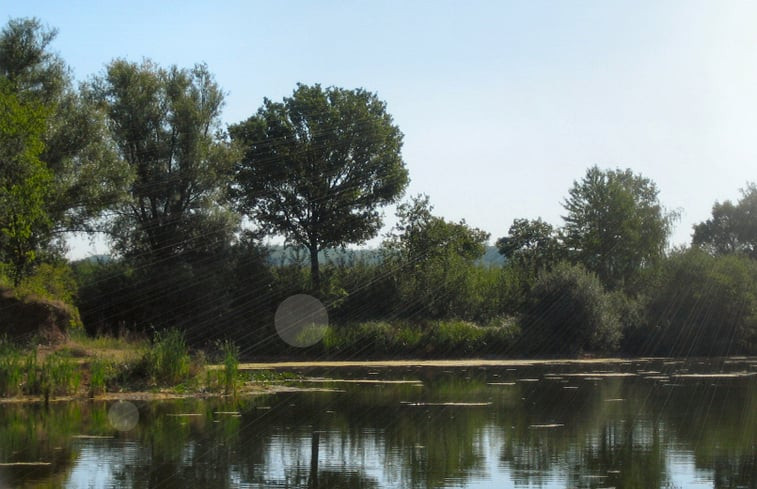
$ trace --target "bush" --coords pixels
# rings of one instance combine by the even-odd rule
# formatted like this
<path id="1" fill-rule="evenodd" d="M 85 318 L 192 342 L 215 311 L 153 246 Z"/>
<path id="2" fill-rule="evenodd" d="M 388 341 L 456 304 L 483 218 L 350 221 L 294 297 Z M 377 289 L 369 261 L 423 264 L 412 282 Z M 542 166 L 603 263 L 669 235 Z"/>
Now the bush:
<path id="1" fill-rule="evenodd" d="M 561 354 L 577 354 L 585 351 L 600 352 L 614 351 L 618 345 L 621 334 L 619 320 L 612 306 L 609 294 L 605 290 L 596 275 L 585 270 L 582 266 L 560 263 L 551 271 L 541 273 L 529 294 L 529 302 L 527 311 L 521 318 L 523 333 L 521 344 L 531 353 Z"/>
<path id="2" fill-rule="evenodd" d="M 648 309 L 646 323 L 642 332 L 629 347 L 636 353 L 670 355 L 721 355 L 757 353 L 757 262 L 746 257 L 733 255 L 714 257 L 696 248 L 675 253 L 663 263 L 659 281 L 649 291 L 651 299 Z"/>

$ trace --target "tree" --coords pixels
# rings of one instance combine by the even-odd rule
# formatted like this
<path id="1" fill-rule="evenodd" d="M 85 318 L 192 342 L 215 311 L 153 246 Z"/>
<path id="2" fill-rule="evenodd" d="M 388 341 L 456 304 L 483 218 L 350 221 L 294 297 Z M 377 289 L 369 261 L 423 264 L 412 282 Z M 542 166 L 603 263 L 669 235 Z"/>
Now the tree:
<path id="1" fill-rule="evenodd" d="M 715 203 L 712 209 L 712 218 L 694 226 L 694 233 L 692 239 L 692 244 L 703 248 L 714 255 L 737 254 L 743 254 L 757 260 L 757 186 L 753 183 L 741 190 L 741 197 L 735 205 L 727 200 L 722 203 Z"/>
<path id="2" fill-rule="evenodd" d="M 205 65 L 196 65 L 193 69 L 160 68 L 147 59 L 140 64 L 115 59 L 107 68 L 104 75 L 95 79 L 90 94 L 103 105 L 119 156 L 135 176 L 127 202 L 115 208 L 116 217 L 109 228 L 118 252 L 128 256 L 140 256 L 166 260 L 179 255 L 211 249 L 226 244 L 237 223 L 235 217 L 220 205 L 225 202 L 224 192 L 236 154 L 220 130 L 220 114 L 223 103 L 223 94 Z"/>
<path id="3" fill-rule="evenodd" d="M 595 166 L 589 169 L 582 180 L 574 183 L 563 205 L 568 212 L 565 217 L 564 240 L 567 248 L 576 260 L 598 275 L 602 282 L 612 289 L 621 287 L 643 267 L 662 257 L 675 215 L 665 211 L 659 203 L 657 186 L 652 181 L 640 175 L 636 175 L 630 170 L 601 170 Z"/>
<path id="4" fill-rule="evenodd" d="M 384 242 L 384 261 L 394 274 L 404 303 L 404 314 L 410 316 L 422 312 L 429 317 L 441 317 L 456 316 L 465 318 L 471 311 L 470 283 L 474 261 L 483 255 L 489 234 L 479 229 L 471 227 L 463 220 L 457 223 L 448 221 L 431 213 L 433 209 L 426 195 L 418 195 L 397 209 L 398 223 L 393 234 Z"/>
<path id="5" fill-rule="evenodd" d="M 649 354 L 675 356 L 710 355 L 719 356 L 757 353 L 757 262 L 742 255 L 734 254 L 713 256 L 700 249 L 694 248 L 677 251 L 661 263 L 660 277 L 651 289 L 647 323 L 627 342 L 631 353 L 645 355 Z"/>
<path id="6" fill-rule="evenodd" d="M 22 104 L 35 104 L 46 111 L 45 127 L 40 136 L 43 146 L 38 158 L 52 174 L 54 190 L 45 197 L 45 210 L 52 226 L 46 238 L 38 237 L 37 241 L 40 249 L 48 248 L 52 239 L 56 239 L 62 248 L 63 233 L 71 231 L 92 231 L 104 211 L 122 198 L 130 176 L 127 169 L 116 157 L 106 130 L 104 115 L 88 98 L 86 93 L 74 89 L 68 68 L 61 58 L 51 51 L 51 45 L 57 34 L 57 30 L 45 28 L 38 19 L 11 19 L 0 34 L 0 76 Z"/>
<path id="7" fill-rule="evenodd" d="M 255 116 L 229 128 L 232 139 L 244 146 L 244 156 L 236 168 L 235 196 L 240 210 L 251 217 L 267 232 L 283 235 L 288 243 L 306 247 L 310 253 L 311 279 L 315 288 L 320 286 L 318 252 L 327 248 L 343 247 L 351 243 L 362 243 L 376 235 L 382 223 L 378 208 L 399 200 L 408 182 L 408 174 L 401 157 L 402 134 L 386 110 L 386 104 L 368 91 L 298 84 L 292 96 L 275 103 L 267 98 Z"/>
<path id="8" fill-rule="evenodd" d="M 11 90 L 8 82 L 0 78 L 0 261 L 11 264 L 11 275 L 16 286 L 29 271 L 36 260 L 40 242 L 48 237 L 51 224 L 45 208 L 46 201 L 52 191 L 52 176 L 39 157 L 43 147 L 41 137 L 46 123 L 46 114 L 43 108 L 36 104 L 22 104 Z"/>
<path id="9" fill-rule="evenodd" d="M 560 259 L 563 250 L 556 231 L 553 226 L 545 222 L 540 218 L 535 220 L 515 219 L 509 229 L 508 235 L 497 240 L 496 245 L 500 254 L 504 256 L 508 262 L 514 263 L 535 275 L 541 269 L 549 267 Z"/>

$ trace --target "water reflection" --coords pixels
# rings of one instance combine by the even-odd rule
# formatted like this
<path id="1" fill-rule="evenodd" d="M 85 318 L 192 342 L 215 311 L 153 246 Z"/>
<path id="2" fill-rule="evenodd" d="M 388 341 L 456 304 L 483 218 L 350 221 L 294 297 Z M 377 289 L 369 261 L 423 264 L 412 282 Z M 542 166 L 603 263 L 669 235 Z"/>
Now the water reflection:
<path id="1" fill-rule="evenodd" d="M 659 488 L 678 487 L 757 488 L 757 377 L 675 377 L 676 372 L 755 371 L 755 364 L 746 361 L 726 364 L 634 363 L 592 366 L 589 373 L 571 365 L 508 368 L 430 369 L 398 369 L 381 372 L 380 378 L 422 379 L 422 384 L 335 383 L 336 392 L 291 393 L 231 401 L 192 400 L 137 404 L 140 422 L 134 430 L 120 433 L 108 423 L 108 405 L 101 403 L 63 403 L 49 406 L 4 404 L 0 413 L 0 463 L 41 462 L 47 465 L 0 465 L 0 487 L 51 488 L 260 488 L 264 487 L 299 488 L 574 487 Z M 339 373 L 355 378 L 377 378 L 365 369 Z M 330 372 L 306 372 L 314 376 Z"/>

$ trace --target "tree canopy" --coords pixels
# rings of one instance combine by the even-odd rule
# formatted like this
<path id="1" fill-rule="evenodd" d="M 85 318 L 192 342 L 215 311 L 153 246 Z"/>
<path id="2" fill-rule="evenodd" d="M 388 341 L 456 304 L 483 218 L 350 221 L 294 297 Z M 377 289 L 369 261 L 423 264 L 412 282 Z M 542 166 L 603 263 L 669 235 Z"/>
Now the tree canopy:
<path id="1" fill-rule="evenodd" d="M 34 253 L 45 252 L 60 253 L 63 248 L 63 232 L 92 230 L 104 211 L 121 198 L 129 173 L 115 158 L 106 130 L 103 113 L 79 90 L 74 88 L 68 68 L 58 55 L 51 50 L 51 44 L 57 34 L 57 30 L 46 28 L 38 19 L 11 19 L 0 33 L 0 79 L 3 85 L 3 96 L 8 104 L 12 98 L 27 111 L 44 113 L 44 122 L 29 135 L 39 140 L 36 159 L 27 170 L 37 174 L 48 173 L 50 190 L 43 197 L 40 218 L 29 224 L 28 232 L 35 237 L 27 243 L 35 248 Z M 9 112 L 6 117 L 17 117 Z"/>
<path id="2" fill-rule="evenodd" d="M 559 240 L 557 231 L 553 226 L 539 218 L 535 220 L 521 219 L 515 219 L 509 229 L 508 235 L 497 240 L 496 245 L 500 254 L 504 256 L 507 261 L 515 264 L 529 271 L 533 274 L 546 267 L 550 266 L 558 261 L 563 253 L 563 247 Z"/>
<path id="3" fill-rule="evenodd" d="M 319 284 L 318 252 L 327 248 L 362 242 L 376 236 L 383 222 L 378 208 L 397 201 L 401 197 L 408 182 L 408 174 L 401 156 L 402 134 L 387 112 L 385 103 L 372 93 L 362 89 L 350 90 L 335 87 L 323 88 L 318 84 L 311 86 L 299 84 L 291 96 L 278 103 L 267 99 L 257 113 L 244 122 L 230 127 L 232 139 L 243 146 L 244 156 L 237 166 L 234 192 L 239 208 L 267 232 L 283 235 L 289 243 L 307 247 L 311 258 L 311 277 L 315 286 Z"/>
<path id="4" fill-rule="evenodd" d="M 630 169 L 602 170 L 595 166 L 588 169 L 583 179 L 574 183 L 563 205 L 567 212 L 565 216 L 564 239 L 568 252 L 589 270 L 597 274 L 604 284 L 610 288 L 616 288 L 622 285 L 643 267 L 663 256 L 673 220 L 675 216 L 665 211 L 658 200 L 658 191 L 655 183 L 645 177 L 633 173 Z"/>
<path id="5" fill-rule="evenodd" d="M 45 109 L 34 103 L 23 104 L 10 89 L 9 84 L 0 78 L 0 261 L 11 264 L 11 275 L 16 286 L 33 264 L 41 244 L 48 240 L 51 223 L 44 207 L 52 191 L 52 176 L 39 157 L 43 148 L 42 135 L 46 119 Z"/>
<path id="6" fill-rule="evenodd" d="M 110 231 L 117 249 L 127 255 L 149 255 L 155 258 L 165 258 L 228 240 L 235 223 L 234 218 L 220 204 L 225 198 L 224 189 L 236 153 L 220 131 L 220 113 L 223 102 L 223 93 L 204 64 L 188 69 L 181 69 L 174 66 L 164 69 L 147 60 L 139 64 L 116 59 L 107 68 L 104 75 L 94 80 L 90 91 L 107 113 L 108 124 L 120 158 L 128 166 L 134 177 L 127 201 L 116 208 L 116 218 L 111 222 Z"/>
<path id="7" fill-rule="evenodd" d="M 711 218 L 694 226 L 692 244 L 703 248 L 715 255 L 736 254 L 743 254 L 757 260 L 757 185 L 752 184 L 741 190 L 741 199 L 735 204 L 727 200 L 722 203 L 717 202 L 713 205 Z"/>

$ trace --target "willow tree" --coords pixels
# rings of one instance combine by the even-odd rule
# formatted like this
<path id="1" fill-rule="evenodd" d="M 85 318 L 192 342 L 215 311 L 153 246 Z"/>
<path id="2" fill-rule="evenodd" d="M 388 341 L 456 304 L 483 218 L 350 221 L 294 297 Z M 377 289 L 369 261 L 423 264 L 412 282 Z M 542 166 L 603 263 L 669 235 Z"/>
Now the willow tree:
<path id="1" fill-rule="evenodd" d="M 74 85 L 69 68 L 52 47 L 58 31 L 44 26 L 39 20 L 32 18 L 10 19 L 0 33 L 0 76 L 7 90 L 23 105 L 40 107 L 45 112 L 45 121 L 39 137 L 42 143 L 38 156 L 40 163 L 51 173 L 53 190 L 45 197 L 44 208 L 51 225 L 46 237 L 38 233 L 38 244 L 43 250 L 51 239 L 62 242 L 63 234 L 72 231 L 90 231 L 95 229 L 103 212 L 122 199 L 130 176 L 128 168 L 117 159 L 107 132 L 104 113 L 88 96 L 87 90 L 83 91 Z"/>
<path id="2" fill-rule="evenodd" d="M 233 217 L 220 206 L 235 154 L 220 130 L 220 116 L 224 95 L 205 65 L 198 65 L 190 69 L 162 68 L 147 60 L 139 64 L 117 59 L 107 67 L 104 75 L 94 80 L 91 89 L 92 96 L 103 105 L 120 159 L 127 164 L 134 177 L 126 202 L 114 209 L 117 218 L 113 220 L 110 230 L 117 250 L 123 254 L 164 259 L 227 240 L 234 223 Z"/>
<path id="3" fill-rule="evenodd" d="M 361 243 L 376 236 L 382 224 L 381 207 L 395 202 L 401 197 L 408 182 L 408 174 L 401 156 L 402 134 L 386 110 L 386 104 L 370 92 L 360 89 L 352 90 L 299 84 L 291 96 L 278 103 L 266 99 L 257 113 L 245 121 L 230 127 L 231 138 L 243 146 L 244 156 L 236 167 L 234 192 L 239 208 L 268 232 L 284 236 L 288 243 L 307 248 L 310 255 L 311 280 L 316 289 L 320 284 L 318 253 L 323 249 Z"/>

